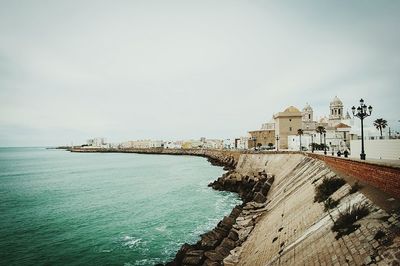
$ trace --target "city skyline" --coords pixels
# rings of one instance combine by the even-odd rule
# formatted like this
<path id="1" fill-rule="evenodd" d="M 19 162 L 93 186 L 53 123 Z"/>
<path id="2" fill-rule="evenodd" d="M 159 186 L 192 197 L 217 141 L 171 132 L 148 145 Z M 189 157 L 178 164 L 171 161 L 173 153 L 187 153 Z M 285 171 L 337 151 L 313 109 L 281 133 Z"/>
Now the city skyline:
<path id="1" fill-rule="evenodd" d="M 329 102 L 337 95 L 343 102 L 346 112 L 362 98 L 375 109 L 365 123 L 370 126 L 376 118 L 386 118 L 391 128 L 398 131 L 400 127 L 397 105 L 399 100 L 400 38 L 398 34 L 400 3 L 387 1 L 375 2 L 351 1 L 347 3 L 306 1 L 268 2 L 256 1 L 249 3 L 242 1 L 215 3 L 211 1 L 192 2 L 176 1 L 169 2 L 153 1 L 139 2 L 121 1 L 110 3 L 103 1 L 18 2 L 0 1 L 0 107 L 0 146 L 25 146 L 58 145 L 83 142 L 90 137 L 103 136 L 115 142 L 136 139 L 172 139 L 225 138 L 242 136 L 271 119 L 272 115 L 292 105 L 301 109 L 308 103 L 313 107 L 315 117 L 328 116 Z"/>

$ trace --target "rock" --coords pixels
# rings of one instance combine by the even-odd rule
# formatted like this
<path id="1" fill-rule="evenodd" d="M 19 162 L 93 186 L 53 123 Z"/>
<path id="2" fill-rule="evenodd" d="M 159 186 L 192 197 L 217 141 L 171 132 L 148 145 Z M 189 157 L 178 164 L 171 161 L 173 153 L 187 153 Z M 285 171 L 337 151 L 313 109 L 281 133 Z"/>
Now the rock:
<path id="1" fill-rule="evenodd" d="M 265 183 L 262 187 L 260 191 L 261 191 L 261 193 L 265 196 L 267 196 L 268 192 L 270 188 L 271 187 L 269 183 Z"/>
<path id="2" fill-rule="evenodd" d="M 230 254 L 230 249 L 228 249 L 220 245 L 221 246 L 219 246 L 214 250 L 218 253 L 225 258 L 227 256 Z"/>
<path id="3" fill-rule="evenodd" d="M 192 246 L 186 243 L 182 245 L 180 249 L 177 253 L 173 261 L 170 262 L 165 265 L 169 265 L 168 266 L 178 265 L 182 264 L 182 261 L 184 257 L 187 252 L 193 249 Z"/>
<path id="4" fill-rule="evenodd" d="M 221 264 L 221 262 L 214 261 L 207 259 L 206 260 L 203 264 L 203 266 L 220 266 Z"/>
<path id="5" fill-rule="evenodd" d="M 221 246 L 229 250 L 229 251 L 233 249 L 235 246 L 235 241 L 234 241 L 231 239 L 227 237 L 228 238 L 226 238 L 221 242 L 220 246 Z"/>
<path id="6" fill-rule="evenodd" d="M 237 264 L 239 260 L 239 257 L 242 251 L 242 247 L 236 247 L 235 249 L 231 250 L 229 255 L 223 260 L 223 265 L 226 266 L 233 266 Z"/>
<path id="7" fill-rule="evenodd" d="M 258 192 L 257 193 L 256 192 L 253 200 L 258 203 L 262 203 L 266 201 L 266 198 L 262 193 Z"/>
<path id="8" fill-rule="evenodd" d="M 236 224 L 240 227 L 247 227 L 252 225 L 252 219 L 250 218 L 246 219 L 240 221 L 236 221 L 238 222 Z"/>
<path id="9" fill-rule="evenodd" d="M 219 244 L 220 240 L 216 238 L 208 237 L 202 237 L 201 241 L 200 242 L 201 247 L 205 249 L 205 250 L 209 250 L 214 248 Z"/>
<path id="10" fill-rule="evenodd" d="M 235 206 L 237 207 L 233 208 L 229 216 L 230 217 L 236 219 L 240 214 L 242 210 L 239 206 Z"/>
<path id="11" fill-rule="evenodd" d="M 235 230 L 231 230 L 228 235 L 228 238 L 234 241 L 237 241 L 239 238 L 238 234 Z"/>
<path id="12" fill-rule="evenodd" d="M 202 250 L 194 250 L 187 252 L 182 262 L 182 264 L 193 265 L 198 265 L 202 263 L 204 259 L 204 251 Z"/>
<path id="13" fill-rule="evenodd" d="M 221 261 L 224 259 L 224 256 L 223 256 L 219 253 L 214 250 L 210 251 L 208 251 L 204 254 L 207 259 L 214 262 Z"/>
<path id="14" fill-rule="evenodd" d="M 239 238 L 239 241 L 242 242 L 246 240 L 248 236 L 251 232 L 253 230 L 254 226 L 251 226 L 244 228 L 240 230 L 238 234 Z"/>
<path id="15" fill-rule="evenodd" d="M 235 219 L 230 217 L 225 216 L 222 221 L 217 225 L 220 226 L 224 228 L 229 230 L 231 229 L 233 224 L 235 223 Z"/>

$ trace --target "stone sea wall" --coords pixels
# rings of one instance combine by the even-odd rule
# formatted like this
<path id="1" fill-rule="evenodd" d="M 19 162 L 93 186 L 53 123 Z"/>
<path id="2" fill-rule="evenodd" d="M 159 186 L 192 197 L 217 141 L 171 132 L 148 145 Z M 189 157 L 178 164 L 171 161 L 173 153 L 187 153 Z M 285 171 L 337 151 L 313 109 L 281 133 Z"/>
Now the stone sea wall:
<path id="1" fill-rule="evenodd" d="M 274 175 L 274 180 L 268 193 L 265 210 L 245 242 L 240 246 L 235 248 L 228 257 L 223 260 L 224 265 L 369 265 L 398 265 L 400 258 L 400 229 L 399 212 L 388 213 L 377 206 L 349 184 L 344 184 L 330 196 L 330 202 L 336 202 L 337 206 L 326 209 L 325 202 L 315 202 L 316 187 L 322 184 L 324 180 L 341 177 L 340 173 L 334 171 L 323 161 L 299 154 L 245 154 L 240 157 L 235 171 L 243 175 L 251 174 L 257 171 L 266 171 L 267 175 Z M 369 209 L 369 215 L 353 222 L 348 220 L 348 224 L 354 231 L 341 236 L 332 230 L 333 225 L 339 224 L 340 219 L 363 205 Z"/>

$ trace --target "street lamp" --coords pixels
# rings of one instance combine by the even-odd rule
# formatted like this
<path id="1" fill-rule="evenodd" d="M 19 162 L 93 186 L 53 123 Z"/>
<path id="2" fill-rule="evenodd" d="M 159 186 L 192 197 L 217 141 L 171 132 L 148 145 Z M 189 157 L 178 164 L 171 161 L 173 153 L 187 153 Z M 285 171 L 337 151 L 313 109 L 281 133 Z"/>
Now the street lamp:
<path id="1" fill-rule="evenodd" d="M 328 154 L 327 153 L 326 148 L 326 132 L 322 133 L 324 134 L 324 155 Z"/>
<path id="2" fill-rule="evenodd" d="M 314 153 L 314 145 L 313 140 L 314 134 L 311 134 L 311 145 L 312 153 Z"/>
<path id="3" fill-rule="evenodd" d="M 276 138 L 276 146 L 278 152 L 279 150 L 279 139 L 280 139 L 278 135 L 277 134 L 275 140 Z"/>
<path id="4" fill-rule="evenodd" d="M 361 121 L 361 151 L 360 158 L 361 160 L 365 160 L 366 159 L 366 155 L 364 149 L 364 141 L 363 122 L 364 118 L 365 118 L 371 115 L 373 109 L 371 105 L 369 107 L 365 104 L 363 99 L 361 99 L 360 102 L 360 106 L 356 108 L 355 106 L 352 107 L 352 111 L 353 115 L 354 116 L 358 117 Z M 368 112 L 367 111 L 368 108 Z M 357 113 L 356 111 L 357 109 Z"/>

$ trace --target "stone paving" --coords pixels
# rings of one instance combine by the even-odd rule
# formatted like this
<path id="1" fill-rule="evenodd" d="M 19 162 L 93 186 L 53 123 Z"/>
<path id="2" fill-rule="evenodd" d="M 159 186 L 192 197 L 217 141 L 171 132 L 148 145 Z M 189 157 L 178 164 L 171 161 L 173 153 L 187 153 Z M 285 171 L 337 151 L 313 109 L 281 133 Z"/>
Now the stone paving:
<path id="1" fill-rule="evenodd" d="M 265 169 L 275 174 L 275 180 L 268 196 L 269 200 L 266 213 L 257 224 L 247 240 L 235 254 L 239 259 L 237 265 L 386 265 L 400 265 L 400 223 L 398 214 L 389 214 L 376 206 L 362 194 L 358 192 L 350 194 L 351 185 L 345 184 L 331 196 L 335 200 L 340 200 L 340 204 L 329 212 L 324 211 L 324 203 L 314 203 L 315 186 L 321 183 L 323 179 L 337 176 L 323 162 L 314 159 L 301 156 L 291 156 L 285 159 L 285 165 L 279 164 L 279 160 L 267 156 L 261 157 L 253 155 L 247 155 L 248 158 L 242 159 L 238 164 L 244 172 L 252 168 Z M 331 229 L 334 220 L 349 207 L 359 204 L 367 204 L 371 213 L 355 223 L 361 226 L 353 232 L 338 239 L 335 238 L 336 234 Z M 228 257 L 225 262 L 230 262 Z"/>

